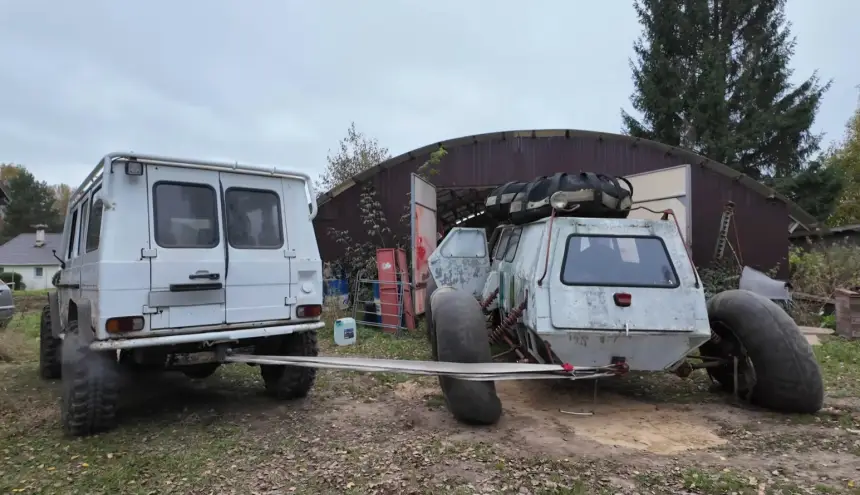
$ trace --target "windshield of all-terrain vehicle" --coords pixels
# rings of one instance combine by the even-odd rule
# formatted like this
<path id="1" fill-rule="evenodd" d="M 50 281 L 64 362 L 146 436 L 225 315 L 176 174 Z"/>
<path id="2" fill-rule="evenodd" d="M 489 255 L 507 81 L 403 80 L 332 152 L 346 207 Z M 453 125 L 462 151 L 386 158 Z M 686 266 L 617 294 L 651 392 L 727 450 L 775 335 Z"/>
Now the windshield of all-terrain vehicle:
<path id="1" fill-rule="evenodd" d="M 633 236 L 615 236 L 571 235 L 567 241 L 560 281 L 568 285 L 670 288 L 678 287 L 679 283 L 677 274 L 662 240 L 657 237 Z"/>

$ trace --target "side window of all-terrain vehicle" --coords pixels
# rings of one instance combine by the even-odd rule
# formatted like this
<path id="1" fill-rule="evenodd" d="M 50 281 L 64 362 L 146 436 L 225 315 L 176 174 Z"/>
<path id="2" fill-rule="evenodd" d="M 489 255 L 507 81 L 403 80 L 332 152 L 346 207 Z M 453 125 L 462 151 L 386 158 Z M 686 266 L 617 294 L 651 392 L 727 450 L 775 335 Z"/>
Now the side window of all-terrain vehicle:
<path id="1" fill-rule="evenodd" d="M 216 191 L 208 185 L 170 182 L 158 182 L 153 186 L 154 208 L 155 240 L 158 246 L 165 248 L 213 248 L 219 245 L 218 207 Z"/>
<path id="2" fill-rule="evenodd" d="M 486 257 L 487 243 L 484 232 L 477 230 L 463 230 L 456 233 L 456 237 L 443 244 L 441 254 L 444 258 L 481 258 Z"/>
<path id="3" fill-rule="evenodd" d="M 84 243 L 85 239 L 84 236 L 86 228 L 86 222 L 89 210 L 89 200 L 85 200 L 80 208 L 80 219 L 81 219 L 77 235 L 77 242 L 75 250 L 75 257 L 81 256 L 84 252 Z"/>
<path id="4" fill-rule="evenodd" d="M 76 236 L 77 236 L 78 211 L 76 208 L 72 213 L 72 218 L 70 224 L 69 230 L 67 234 L 66 240 L 68 244 L 66 250 L 66 260 L 71 260 L 74 248 Z"/>
<path id="5" fill-rule="evenodd" d="M 501 261 L 504 257 L 511 231 L 510 229 L 505 229 L 502 233 L 500 237 L 495 246 L 492 257 L 493 261 Z"/>
<path id="6" fill-rule="evenodd" d="M 521 228 L 516 228 L 518 229 L 513 230 L 511 234 L 509 239 L 508 246 L 505 257 L 505 261 L 509 262 L 513 262 L 518 248 L 518 244 L 520 239 L 522 230 Z"/>
<path id="7" fill-rule="evenodd" d="M 102 220 L 103 208 L 103 202 L 100 195 L 100 188 L 93 193 L 93 200 L 88 221 L 86 235 L 85 252 L 88 253 L 98 250 L 100 239 L 100 232 Z"/>
<path id="8" fill-rule="evenodd" d="M 239 188 L 228 188 L 225 195 L 227 227 L 227 235 L 230 246 L 237 249 L 278 249 L 284 245 L 284 233 L 280 198 L 274 191 Z"/>

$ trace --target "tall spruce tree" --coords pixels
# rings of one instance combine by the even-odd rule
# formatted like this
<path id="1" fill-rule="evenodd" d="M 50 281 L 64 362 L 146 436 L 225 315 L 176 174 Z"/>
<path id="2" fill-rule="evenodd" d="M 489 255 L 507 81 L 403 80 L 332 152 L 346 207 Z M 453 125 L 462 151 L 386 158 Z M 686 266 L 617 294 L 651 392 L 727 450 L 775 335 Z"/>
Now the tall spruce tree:
<path id="1" fill-rule="evenodd" d="M 687 148 L 758 179 L 769 176 L 786 177 L 797 173 L 818 149 L 821 136 L 810 131 L 822 96 L 831 83 L 821 84 L 816 73 L 797 86 L 791 84 L 789 63 L 795 44 L 784 16 L 785 0 L 637 0 L 633 3 L 644 31 L 634 46 L 636 60 L 631 62 L 635 91 L 631 98 L 632 107 L 642 114 L 641 121 L 622 110 L 624 133 Z"/>

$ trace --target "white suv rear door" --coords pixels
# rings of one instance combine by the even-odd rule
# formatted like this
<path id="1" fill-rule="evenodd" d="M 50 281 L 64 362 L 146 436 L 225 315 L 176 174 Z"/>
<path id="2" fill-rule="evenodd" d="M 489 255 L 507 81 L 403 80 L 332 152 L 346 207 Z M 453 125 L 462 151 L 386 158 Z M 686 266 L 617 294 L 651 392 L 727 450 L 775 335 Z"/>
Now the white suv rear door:
<path id="1" fill-rule="evenodd" d="M 226 291 L 224 285 L 226 271 L 221 194 L 218 172 L 165 166 L 148 166 L 146 176 L 151 199 L 149 221 L 150 249 L 143 252 L 142 256 L 150 259 L 151 287 L 148 306 L 152 312 L 150 324 L 152 329 L 160 329 L 223 324 L 226 319 Z"/>
<path id="2" fill-rule="evenodd" d="M 283 197 L 284 193 L 281 180 L 259 176 L 221 173 L 220 177 L 224 204 L 224 214 L 226 221 L 227 260 L 226 287 L 226 323 L 254 322 L 290 319 L 295 302 L 290 295 L 291 265 L 291 252 L 288 248 L 286 224 L 288 213 Z"/>

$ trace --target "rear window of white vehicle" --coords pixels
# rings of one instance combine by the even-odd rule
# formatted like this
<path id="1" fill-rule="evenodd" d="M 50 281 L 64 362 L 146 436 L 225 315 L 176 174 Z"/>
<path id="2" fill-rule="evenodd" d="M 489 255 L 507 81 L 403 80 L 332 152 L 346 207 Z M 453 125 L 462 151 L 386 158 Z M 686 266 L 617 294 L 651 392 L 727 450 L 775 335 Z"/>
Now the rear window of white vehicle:
<path id="1" fill-rule="evenodd" d="M 237 188 L 231 188 L 226 191 L 226 212 L 228 241 L 233 248 L 242 249 L 277 249 L 283 246 L 284 242 L 283 224 L 279 197 L 274 191 Z"/>
<path id="2" fill-rule="evenodd" d="M 641 236 L 616 236 L 572 235 L 568 237 L 561 275 L 561 281 L 567 285 L 630 287 L 674 288 L 679 286 L 679 280 L 664 243 L 659 237 Z"/>
<path id="3" fill-rule="evenodd" d="M 208 185 L 170 182 L 155 183 L 153 190 L 154 206 L 155 240 L 158 245 L 165 248 L 213 248 L 219 245 L 218 210 L 217 196 L 214 189 Z"/>

